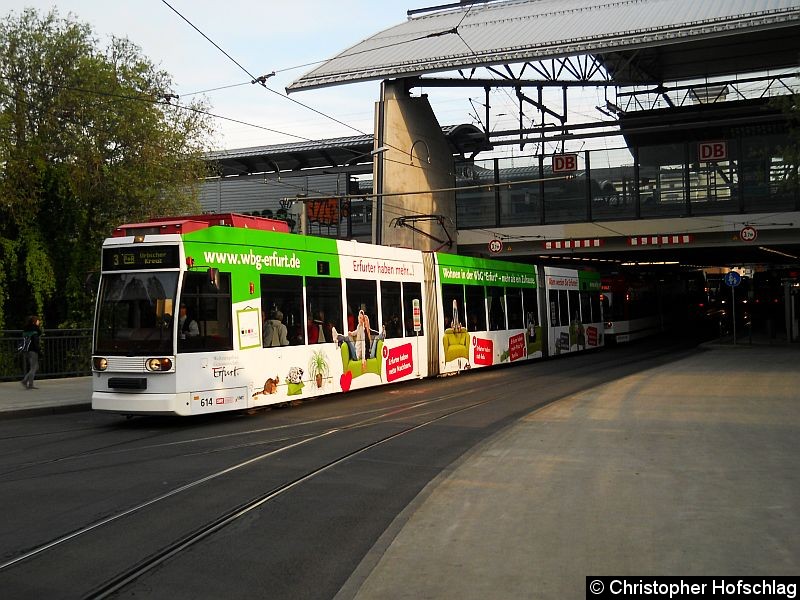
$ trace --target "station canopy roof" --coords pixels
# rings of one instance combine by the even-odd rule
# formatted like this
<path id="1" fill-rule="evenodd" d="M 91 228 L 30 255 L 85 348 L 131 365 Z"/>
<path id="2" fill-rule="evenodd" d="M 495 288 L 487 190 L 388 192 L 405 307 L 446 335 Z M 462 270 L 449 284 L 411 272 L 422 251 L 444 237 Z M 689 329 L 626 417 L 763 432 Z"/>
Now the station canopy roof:
<path id="1" fill-rule="evenodd" d="M 800 0 L 508 0 L 457 4 L 450 8 L 411 17 L 405 22 L 378 33 L 344 51 L 296 80 L 286 90 L 290 92 L 362 81 L 390 79 L 494 65 L 542 61 L 570 56 L 595 55 L 613 80 L 620 84 L 649 83 L 776 69 L 797 69 L 800 46 Z"/>
<path id="2" fill-rule="evenodd" d="M 210 152 L 203 157 L 206 161 L 215 165 L 218 174 L 222 176 L 244 175 L 258 173 L 304 172 L 308 169 L 333 169 L 369 165 L 363 169 L 356 169 L 356 172 L 370 172 L 373 158 L 374 138 L 370 133 L 362 135 L 321 140 L 315 140 Z M 442 126 L 442 131 L 450 146 L 451 152 L 455 155 L 463 155 L 478 152 L 483 146 L 485 139 L 484 133 L 472 124 Z"/>

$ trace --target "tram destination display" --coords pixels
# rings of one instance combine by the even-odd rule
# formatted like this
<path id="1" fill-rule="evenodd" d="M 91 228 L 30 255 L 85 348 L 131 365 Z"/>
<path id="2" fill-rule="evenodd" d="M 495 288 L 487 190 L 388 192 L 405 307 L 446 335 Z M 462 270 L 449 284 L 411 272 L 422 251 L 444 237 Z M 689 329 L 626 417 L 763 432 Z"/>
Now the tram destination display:
<path id="1" fill-rule="evenodd" d="M 103 249 L 102 262 L 102 271 L 108 271 L 173 268 L 179 268 L 179 248 L 175 245 L 167 246 L 152 246 L 108 248 Z"/>

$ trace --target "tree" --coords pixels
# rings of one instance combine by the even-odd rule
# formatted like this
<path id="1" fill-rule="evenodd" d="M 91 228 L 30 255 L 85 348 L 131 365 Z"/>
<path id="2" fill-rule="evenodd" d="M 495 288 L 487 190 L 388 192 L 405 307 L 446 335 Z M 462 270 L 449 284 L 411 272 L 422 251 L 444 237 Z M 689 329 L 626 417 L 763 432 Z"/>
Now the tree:
<path id="1" fill-rule="evenodd" d="M 9 14 L 0 24 L 0 326 L 21 322 L 28 312 L 43 314 L 48 325 L 88 325 L 92 310 L 91 294 L 83 289 L 87 272 L 98 270 L 101 242 L 120 224 L 171 214 L 186 214 L 199 211 L 199 182 L 206 169 L 202 156 L 211 133 L 210 121 L 202 103 L 177 104 L 169 74 L 156 68 L 130 40 L 114 38 L 101 49 L 89 25 L 61 18 L 55 9 L 44 16 L 29 8 L 19 15 Z"/>

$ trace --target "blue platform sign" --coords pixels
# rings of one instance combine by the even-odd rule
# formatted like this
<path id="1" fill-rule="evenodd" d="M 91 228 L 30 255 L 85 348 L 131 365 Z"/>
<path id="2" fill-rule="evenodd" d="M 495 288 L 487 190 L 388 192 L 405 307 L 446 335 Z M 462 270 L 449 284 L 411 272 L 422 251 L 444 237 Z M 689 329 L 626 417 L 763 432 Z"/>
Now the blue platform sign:
<path id="1" fill-rule="evenodd" d="M 738 286 L 741 282 L 741 277 L 738 272 L 730 271 L 724 275 L 724 283 L 730 287 L 734 287 Z"/>

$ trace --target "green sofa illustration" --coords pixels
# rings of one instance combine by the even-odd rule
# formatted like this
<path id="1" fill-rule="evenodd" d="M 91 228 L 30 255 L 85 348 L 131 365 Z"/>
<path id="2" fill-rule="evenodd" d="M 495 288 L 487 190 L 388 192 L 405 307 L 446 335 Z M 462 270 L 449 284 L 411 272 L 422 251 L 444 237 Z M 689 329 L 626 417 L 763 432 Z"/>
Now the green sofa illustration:
<path id="1" fill-rule="evenodd" d="M 451 327 L 445 330 L 443 338 L 443 345 L 445 353 L 445 362 L 450 362 L 459 358 L 463 358 L 468 361 L 469 359 L 469 349 L 470 339 L 469 334 L 466 329 L 462 329 L 456 333 Z"/>
<path id="2" fill-rule="evenodd" d="M 541 326 L 536 325 L 535 328 L 535 341 L 531 342 L 526 333 L 527 345 L 527 352 L 528 356 L 533 355 L 533 354 L 542 350 L 542 330 Z"/>
<path id="3" fill-rule="evenodd" d="M 378 339 L 376 345 L 375 356 L 366 360 L 366 370 L 362 369 L 362 361 L 353 354 L 352 346 L 347 343 L 342 343 L 340 348 L 343 366 L 343 372 L 351 372 L 354 378 L 366 373 L 373 373 L 381 377 L 383 356 L 382 351 L 384 343 L 383 339 Z"/>

